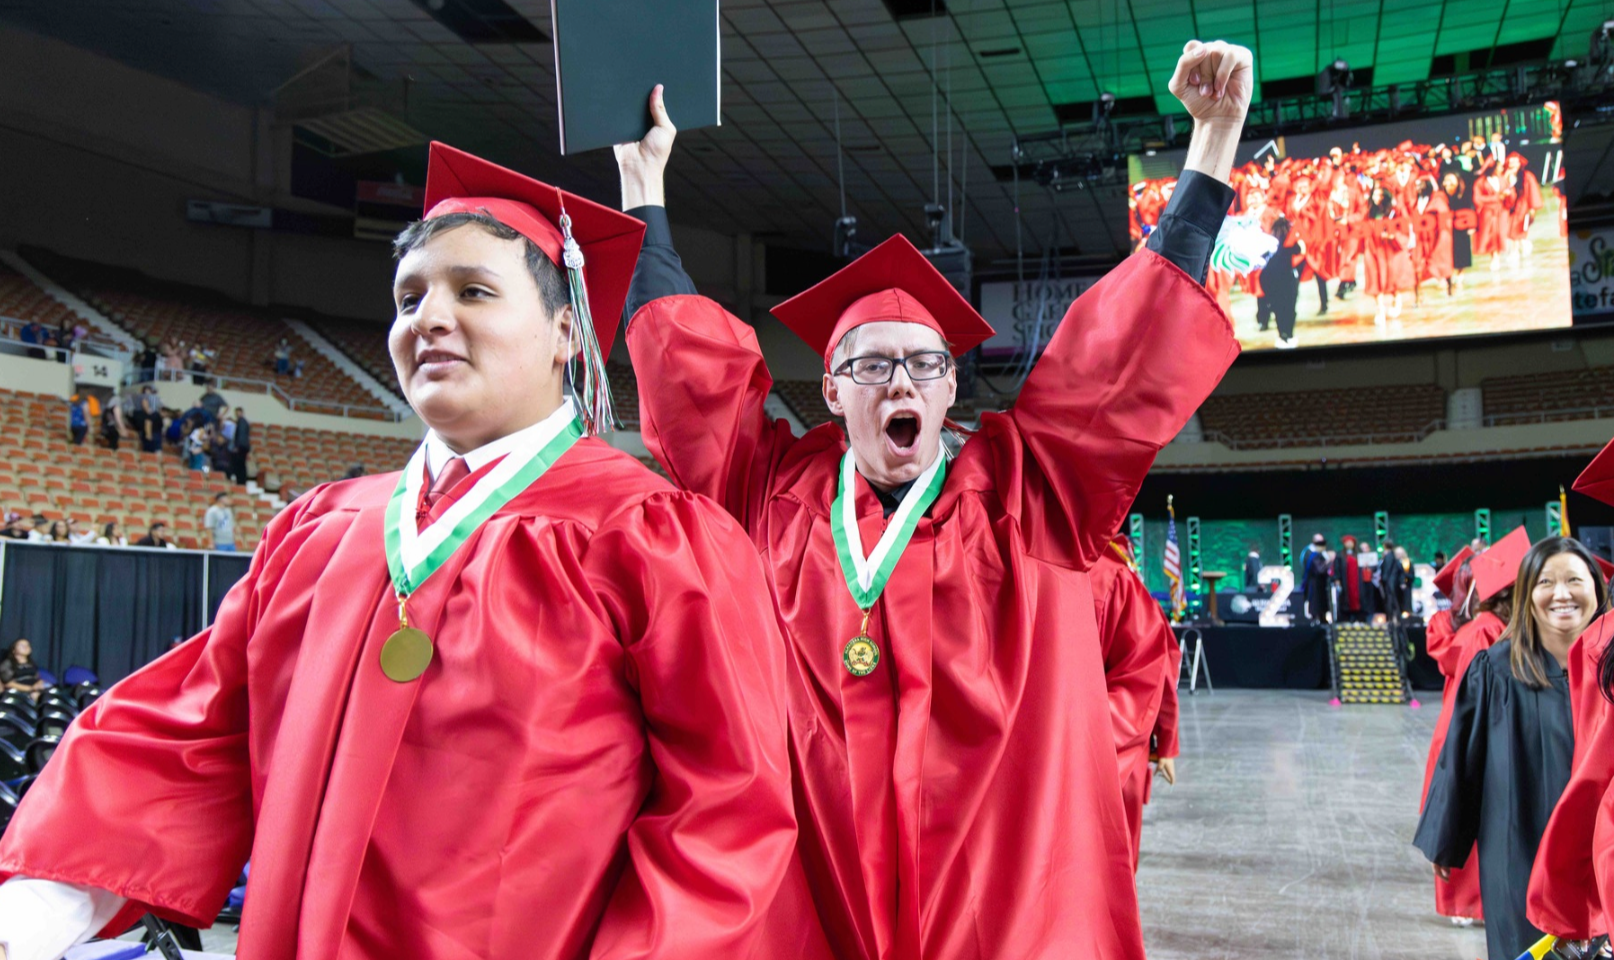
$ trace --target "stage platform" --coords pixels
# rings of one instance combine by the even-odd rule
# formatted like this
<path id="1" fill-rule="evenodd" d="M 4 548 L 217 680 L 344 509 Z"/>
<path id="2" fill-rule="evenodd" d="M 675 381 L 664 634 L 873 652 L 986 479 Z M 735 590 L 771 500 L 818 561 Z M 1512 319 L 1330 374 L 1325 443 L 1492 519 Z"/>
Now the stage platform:
<path id="1" fill-rule="evenodd" d="M 1326 631 L 1321 627 L 1264 627 L 1236 624 L 1226 626 L 1188 625 L 1176 628 L 1180 637 L 1186 629 L 1198 629 L 1204 641 L 1205 658 L 1215 688 L 1252 689 L 1328 690 L 1331 686 Z M 1442 679 L 1437 667 L 1425 652 L 1424 627 L 1407 627 L 1408 638 L 1416 653 L 1409 670 L 1414 690 L 1437 691 L 1442 688 Z"/>

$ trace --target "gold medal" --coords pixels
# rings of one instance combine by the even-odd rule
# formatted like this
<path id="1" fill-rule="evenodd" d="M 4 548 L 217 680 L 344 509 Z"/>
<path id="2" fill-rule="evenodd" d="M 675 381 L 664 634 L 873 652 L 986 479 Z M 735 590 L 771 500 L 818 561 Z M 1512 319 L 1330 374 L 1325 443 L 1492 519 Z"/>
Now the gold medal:
<path id="1" fill-rule="evenodd" d="M 405 607 L 408 598 L 402 596 L 399 601 L 400 628 L 387 639 L 380 654 L 380 665 L 385 675 L 394 682 L 404 683 L 412 681 L 420 677 L 430 664 L 434 652 L 431 640 L 424 632 L 408 625 Z"/>
<path id="2" fill-rule="evenodd" d="M 878 665 L 880 654 L 878 645 L 869 637 L 867 628 L 871 610 L 865 610 L 863 622 L 858 635 L 853 637 L 843 649 L 843 664 L 853 676 L 862 677 L 872 673 Z"/>

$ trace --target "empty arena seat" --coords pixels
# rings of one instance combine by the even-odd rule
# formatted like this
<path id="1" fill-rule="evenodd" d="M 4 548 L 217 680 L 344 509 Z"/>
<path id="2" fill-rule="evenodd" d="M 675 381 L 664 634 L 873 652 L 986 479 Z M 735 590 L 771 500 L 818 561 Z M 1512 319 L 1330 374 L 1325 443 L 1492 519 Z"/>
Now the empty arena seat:
<path id="1" fill-rule="evenodd" d="M 1594 367 L 1586 369 L 1489 378 L 1481 382 L 1484 418 L 1487 425 L 1499 425 L 1591 419 L 1614 414 L 1614 367 Z"/>
<path id="2" fill-rule="evenodd" d="M 1438 384 L 1411 384 L 1364 388 L 1216 395 L 1207 399 L 1198 412 L 1207 439 L 1222 441 L 1242 449 L 1329 444 L 1379 444 L 1416 442 L 1445 417 L 1445 392 Z"/>

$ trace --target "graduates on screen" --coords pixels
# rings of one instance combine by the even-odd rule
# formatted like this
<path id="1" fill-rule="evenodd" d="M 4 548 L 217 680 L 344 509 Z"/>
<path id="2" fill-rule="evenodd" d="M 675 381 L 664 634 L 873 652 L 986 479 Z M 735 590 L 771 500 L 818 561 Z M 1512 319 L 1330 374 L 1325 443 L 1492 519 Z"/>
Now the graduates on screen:
<path id="1" fill-rule="evenodd" d="M 1187 44 L 1169 85 L 1196 120 L 1187 167 L 1146 246 L 1072 304 L 1010 413 L 989 414 L 953 460 L 944 457 L 941 436 L 956 389 L 955 357 L 991 335 L 983 319 L 907 240 L 895 236 L 827 280 L 775 308 L 774 314 L 822 357 L 824 402 L 839 420 L 798 436 L 763 410 L 772 382 L 752 326 L 694 292 L 666 235 L 660 188 L 674 132 L 657 95 L 650 106 L 658 124 L 643 142 L 617 147 L 626 207 L 647 221 L 649 232 L 629 305 L 628 343 L 638 379 L 644 439 L 678 486 L 716 498 L 742 523 L 763 557 L 788 643 L 788 697 L 802 864 L 834 957 L 902 960 L 1094 956 L 1122 960 L 1143 956 L 1103 656 L 1088 573 L 1106 550 L 1153 459 L 1214 387 L 1238 351 L 1228 323 L 1203 286 L 1211 246 L 1233 197 L 1226 180 L 1252 88 L 1249 51 L 1221 43 Z"/>
<path id="2" fill-rule="evenodd" d="M 211 925 L 248 857 L 253 861 L 238 949 L 241 960 L 393 960 L 404 957 L 659 958 L 778 956 L 758 926 L 793 858 L 795 839 L 785 725 L 785 653 L 765 576 L 741 527 L 712 501 L 675 488 L 592 435 L 612 419 L 603 370 L 642 239 L 641 222 L 440 144 L 431 145 L 426 217 L 399 236 L 390 347 L 401 389 L 430 431 L 404 471 L 318 486 L 274 518 L 245 578 L 228 592 L 212 628 L 112 688 L 79 718 L 11 821 L 0 849 L 0 939 L 13 960 L 50 960 L 97 930 L 116 935 L 145 911 L 192 925 Z M 562 394 L 569 367 L 576 403 Z"/>

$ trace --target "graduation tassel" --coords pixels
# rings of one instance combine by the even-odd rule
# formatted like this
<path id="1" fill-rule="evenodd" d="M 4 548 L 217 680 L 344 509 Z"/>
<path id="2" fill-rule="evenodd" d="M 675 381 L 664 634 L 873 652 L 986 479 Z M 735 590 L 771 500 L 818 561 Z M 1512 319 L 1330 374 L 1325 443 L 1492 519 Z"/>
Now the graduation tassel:
<path id="1" fill-rule="evenodd" d="M 570 300 L 574 313 L 572 332 L 573 354 L 568 363 L 567 372 L 587 435 L 600 436 L 622 428 L 615 416 L 608 375 L 590 311 L 583 271 L 585 256 L 572 234 L 570 217 L 562 209 L 558 224 L 564 237 L 563 258 L 568 277 Z M 573 367 L 581 358 L 581 383 Z"/>

